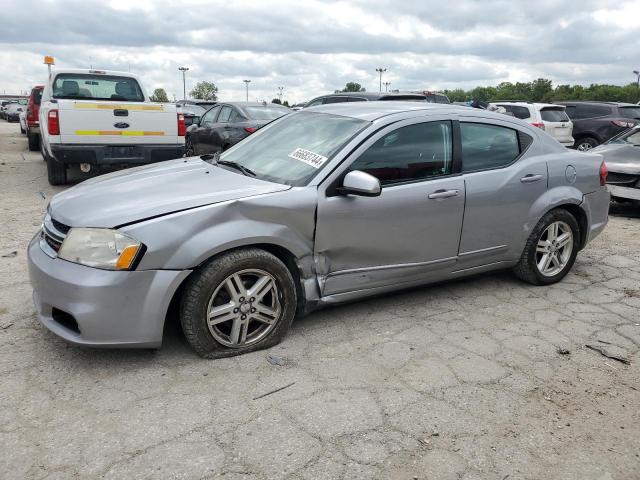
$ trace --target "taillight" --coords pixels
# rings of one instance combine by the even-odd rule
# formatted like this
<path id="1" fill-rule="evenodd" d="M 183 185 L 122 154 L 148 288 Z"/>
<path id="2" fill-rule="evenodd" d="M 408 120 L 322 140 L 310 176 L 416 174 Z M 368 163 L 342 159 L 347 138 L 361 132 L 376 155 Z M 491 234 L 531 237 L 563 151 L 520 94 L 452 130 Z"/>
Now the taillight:
<path id="1" fill-rule="evenodd" d="M 606 183 L 607 178 L 608 174 L 608 169 L 605 162 L 603 161 L 601 165 L 599 170 L 600 184 L 603 187 Z"/>
<path id="2" fill-rule="evenodd" d="M 612 123 L 613 124 L 616 126 L 624 128 L 631 128 L 635 126 L 635 123 L 633 122 L 629 122 L 621 120 L 613 120 Z"/>
<path id="3" fill-rule="evenodd" d="M 57 109 L 53 109 L 48 112 L 48 133 L 51 135 L 60 135 L 60 130 L 58 110 Z"/>
<path id="4" fill-rule="evenodd" d="M 244 127 L 244 130 L 250 134 L 255 133 L 253 132 L 257 131 L 257 128 L 253 127 Z"/>
<path id="5" fill-rule="evenodd" d="M 531 122 L 531 125 L 535 127 L 539 128 L 543 130 L 545 130 L 545 124 L 542 122 Z"/>
<path id="6" fill-rule="evenodd" d="M 182 113 L 178 113 L 177 116 L 177 122 L 178 136 L 185 136 L 186 134 L 186 128 L 184 115 Z"/>

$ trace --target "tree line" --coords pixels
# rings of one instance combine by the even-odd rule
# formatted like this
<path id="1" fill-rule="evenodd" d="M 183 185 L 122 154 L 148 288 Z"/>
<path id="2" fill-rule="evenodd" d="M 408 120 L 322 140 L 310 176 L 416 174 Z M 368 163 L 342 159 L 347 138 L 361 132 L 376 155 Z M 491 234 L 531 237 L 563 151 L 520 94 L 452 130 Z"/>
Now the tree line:
<path id="1" fill-rule="evenodd" d="M 624 86 L 601 84 L 592 84 L 588 86 L 563 84 L 554 86 L 551 80 L 540 78 L 530 82 L 503 82 L 496 86 L 476 87 L 470 90 L 456 89 L 443 91 L 452 102 L 456 101 L 460 102 L 474 100 L 488 101 L 489 102 L 503 100 L 517 100 L 535 102 L 551 103 L 564 100 L 603 101 L 614 101 L 634 103 L 640 101 L 640 90 L 635 82 Z"/>

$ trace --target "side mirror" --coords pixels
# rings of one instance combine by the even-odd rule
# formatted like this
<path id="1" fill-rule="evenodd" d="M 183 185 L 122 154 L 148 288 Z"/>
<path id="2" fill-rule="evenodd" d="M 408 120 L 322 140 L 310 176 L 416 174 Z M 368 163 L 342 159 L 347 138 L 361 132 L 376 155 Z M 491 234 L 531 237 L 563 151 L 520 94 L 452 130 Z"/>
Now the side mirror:
<path id="1" fill-rule="evenodd" d="M 353 195 L 374 197 L 381 195 L 381 188 L 380 181 L 375 177 L 363 171 L 356 170 L 350 172 L 344 177 L 342 186 L 337 189 L 338 193 L 346 195 L 349 194 Z"/>

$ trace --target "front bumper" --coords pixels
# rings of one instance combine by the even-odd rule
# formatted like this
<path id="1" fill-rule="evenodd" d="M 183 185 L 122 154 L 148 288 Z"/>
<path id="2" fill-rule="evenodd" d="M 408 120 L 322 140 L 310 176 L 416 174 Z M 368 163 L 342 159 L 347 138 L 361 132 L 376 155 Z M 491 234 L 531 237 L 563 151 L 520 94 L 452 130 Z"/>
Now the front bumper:
<path id="1" fill-rule="evenodd" d="M 51 144 L 51 152 L 56 160 L 66 164 L 74 164 L 87 163 L 93 165 L 141 165 L 179 158 L 183 156 L 185 149 L 184 145 L 89 145 Z"/>
<path id="2" fill-rule="evenodd" d="M 109 271 L 83 266 L 48 256 L 40 246 L 40 235 L 36 235 L 29 244 L 28 251 L 29 276 L 34 291 L 32 296 L 39 321 L 55 334 L 74 344 L 97 347 L 138 347 L 153 348 L 161 345 L 165 318 L 171 300 L 178 287 L 190 271 L 147 270 L 143 271 Z M 73 322 L 65 321 L 71 317 Z"/>

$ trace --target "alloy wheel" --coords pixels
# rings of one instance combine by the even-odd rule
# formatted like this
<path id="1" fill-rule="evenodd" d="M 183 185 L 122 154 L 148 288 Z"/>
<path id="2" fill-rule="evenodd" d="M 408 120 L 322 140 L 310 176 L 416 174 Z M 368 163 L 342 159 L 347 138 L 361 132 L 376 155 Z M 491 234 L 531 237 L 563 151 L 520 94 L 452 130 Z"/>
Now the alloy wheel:
<path id="1" fill-rule="evenodd" d="M 579 151 L 587 151 L 592 149 L 593 147 L 590 143 L 586 142 L 585 142 L 578 144 L 577 149 Z"/>
<path id="2" fill-rule="evenodd" d="M 536 262 L 539 272 L 543 275 L 549 277 L 555 276 L 562 271 L 570 260 L 574 245 L 573 238 L 573 233 L 569 225 L 562 221 L 555 221 L 547 227 L 538 241 L 536 251 Z"/>
<path id="3" fill-rule="evenodd" d="M 274 277 L 264 270 L 256 269 L 245 269 L 229 275 L 215 290 L 208 303 L 207 312 L 207 326 L 215 340 L 228 347 L 243 347 L 256 343 L 266 336 L 276 325 L 282 310 L 279 298 L 278 287 Z"/>

